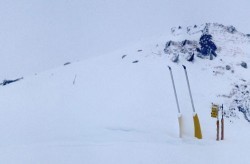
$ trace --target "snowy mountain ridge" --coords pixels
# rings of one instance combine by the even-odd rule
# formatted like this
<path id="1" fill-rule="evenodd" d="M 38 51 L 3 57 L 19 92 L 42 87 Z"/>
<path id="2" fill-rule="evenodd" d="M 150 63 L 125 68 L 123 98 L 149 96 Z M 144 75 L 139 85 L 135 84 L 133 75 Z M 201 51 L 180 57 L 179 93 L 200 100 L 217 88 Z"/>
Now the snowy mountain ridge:
<path id="1" fill-rule="evenodd" d="M 245 34 L 241 32 L 237 31 L 237 29 L 233 26 L 232 25 L 226 26 L 222 24 L 216 23 L 205 23 L 205 24 L 189 26 L 185 27 L 180 26 L 176 27 L 172 27 L 171 30 L 172 35 L 177 36 L 182 35 L 188 36 L 188 34 L 190 38 L 194 35 L 199 34 L 197 35 L 201 35 L 205 33 L 209 33 L 209 34 L 214 35 L 225 36 L 220 38 L 222 39 L 236 43 L 239 41 L 239 43 L 245 42 L 249 42 L 250 41 L 250 37 L 249 34 Z"/>
<path id="2" fill-rule="evenodd" d="M 248 34 L 245 34 L 238 31 L 236 29 L 234 26 L 225 26 L 221 24 L 215 23 L 205 23 L 207 24 L 198 25 L 183 27 L 180 26 L 171 28 L 171 33 L 173 36 L 170 41 L 167 41 L 164 49 L 165 53 L 173 56 L 171 60 L 176 62 L 179 55 L 190 60 L 190 56 L 197 56 L 203 58 L 206 56 L 210 57 L 210 60 L 212 60 L 213 56 L 216 57 L 217 53 L 226 54 L 229 56 L 240 55 L 246 55 L 244 51 L 241 47 L 245 45 L 250 43 L 250 38 Z M 214 48 L 210 47 L 213 46 Z"/>

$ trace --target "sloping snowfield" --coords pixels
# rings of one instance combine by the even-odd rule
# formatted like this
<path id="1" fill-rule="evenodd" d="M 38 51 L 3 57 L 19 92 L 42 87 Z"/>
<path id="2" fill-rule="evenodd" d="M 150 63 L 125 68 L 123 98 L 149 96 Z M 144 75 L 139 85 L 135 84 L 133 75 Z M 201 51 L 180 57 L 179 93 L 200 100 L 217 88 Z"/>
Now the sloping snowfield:
<path id="1" fill-rule="evenodd" d="M 238 46 L 244 53 L 235 56 L 227 53 L 230 48 L 225 42 L 221 43 L 224 48 L 214 60 L 196 58 L 193 63 L 187 62 L 182 56 L 178 64 L 171 62 L 170 57 L 162 52 L 168 38 L 145 41 L 112 53 L 80 62 L 74 63 L 28 77 L 18 82 L 0 87 L 0 162 L 6 164 L 121 164 L 177 164 L 190 163 L 194 164 L 227 163 L 247 163 L 250 159 L 248 151 L 249 147 L 250 124 L 239 113 L 239 119 L 235 118 L 225 119 L 225 141 L 216 141 L 216 120 L 210 117 L 211 103 L 224 104 L 226 111 L 231 101 L 217 95 L 228 94 L 235 83 L 239 84 L 242 77 L 249 82 L 250 71 L 237 64 L 243 60 L 250 63 L 249 52 L 249 43 L 242 43 Z M 203 140 L 194 139 L 193 114 L 184 72 L 182 64 L 186 65 L 190 81 L 195 107 L 199 117 L 203 134 Z M 168 65 L 172 67 L 184 125 L 184 138 L 178 138 L 178 125 L 177 112 Z M 231 64 L 234 69 L 234 73 L 224 70 L 219 70 L 219 73 L 212 72 L 227 64 Z"/>

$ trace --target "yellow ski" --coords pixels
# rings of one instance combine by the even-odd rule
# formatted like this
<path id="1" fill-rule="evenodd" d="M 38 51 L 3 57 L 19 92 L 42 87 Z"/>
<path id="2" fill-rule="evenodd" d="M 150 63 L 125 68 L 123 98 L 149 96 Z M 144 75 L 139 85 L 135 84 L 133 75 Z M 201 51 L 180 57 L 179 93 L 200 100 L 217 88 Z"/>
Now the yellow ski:
<path id="1" fill-rule="evenodd" d="M 202 139 L 202 133 L 200 124 L 198 116 L 196 112 L 195 111 L 193 100 L 190 87 L 189 81 L 186 69 L 186 66 L 182 65 L 184 69 L 186 77 L 187 85 L 188 85 L 189 93 L 190 97 L 193 110 L 194 116 L 193 114 L 194 128 L 194 136 L 199 139 Z"/>
<path id="2" fill-rule="evenodd" d="M 194 127 L 194 136 L 199 139 L 202 139 L 202 135 L 199 119 L 197 113 L 195 113 L 193 117 Z"/>

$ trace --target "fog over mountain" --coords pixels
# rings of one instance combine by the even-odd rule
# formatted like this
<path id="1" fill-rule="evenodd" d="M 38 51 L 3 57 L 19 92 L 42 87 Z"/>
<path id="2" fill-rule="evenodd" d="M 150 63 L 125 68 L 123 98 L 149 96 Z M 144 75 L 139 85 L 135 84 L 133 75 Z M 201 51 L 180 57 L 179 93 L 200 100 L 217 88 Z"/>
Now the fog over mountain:
<path id="1" fill-rule="evenodd" d="M 13 1 L 2 0 L 0 3 L 0 54 L 1 58 L 0 71 L 1 69 L 0 79 L 9 78 L 31 74 L 55 67 L 69 61 L 74 61 L 81 60 L 95 56 L 102 55 L 123 47 L 130 44 L 147 38 L 167 35 L 170 27 L 179 25 L 198 24 L 209 22 L 218 22 L 227 25 L 234 25 L 240 31 L 248 34 L 250 27 L 248 22 L 249 10 L 248 12 L 249 0 L 233 0 L 229 1 L 225 0 L 214 0 L 210 1 L 192 0 L 187 1 L 181 0 L 154 0 L 156 1 L 142 0 L 135 1 L 131 0 L 93 0 L 89 1 L 73 0 L 39 0 L 35 1 L 23 0 L 11 0 Z"/>

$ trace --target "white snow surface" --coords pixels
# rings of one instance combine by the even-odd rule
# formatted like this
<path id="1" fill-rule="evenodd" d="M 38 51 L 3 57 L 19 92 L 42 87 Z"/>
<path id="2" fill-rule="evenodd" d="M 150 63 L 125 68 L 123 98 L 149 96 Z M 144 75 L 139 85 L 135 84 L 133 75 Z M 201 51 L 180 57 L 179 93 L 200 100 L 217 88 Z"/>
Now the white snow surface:
<path id="1" fill-rule="evenodd" d="M 171 62 L 169 55 L 164 54 L 163 50 L 167 40 L 174 39 L 178 40 L 178 36 L 169 36 L 153 39 L 145 40 L 109 54 L 63 66 L 34 75 L 27 76 L 21 81 L 0 87 L 0 162 L 6 164 L 122 164 L 179 164 L 188 163 L 196 164 L 247 163 L 250 159 L 248 152 L 249 146 L 249 124 L 240 113 L 238 118 L 225 118 L 225 141 L 216 141 L 216 119 L 210 117 L 211 103 L 223 104 L 226 111 L 232 100 L 217 96 L 229 93 L 235 83 L 241 83 L 242 77 L 249 83 L 250 71 L 238 65 L 242 61 L 250 63 L 248 42 L 236 44 L 232 48 L 229 40 L 225 39 L 220 44 L 223 48 L 214 60 L 195 58 L 194 63 L 187 62 L 185 58 L 181 58 L 178 64 Z M 196 111 L 199 117 L 203 134 L 203 139 L 199 140 L 193 137 L 193 113 L 182 63 L 186 65 L 188 73 Z M 172 67 L 184 125 L 184 133 L 183 138 L 178 138 L 178 116 L 168 65 Z M 233 67 L 234 73 L 223 69 L 227 64 Z M 241 50 L 242 54 L 234 54 L 235 50 Z M 138 60 L 137 64 L 132 62 Z"/>

